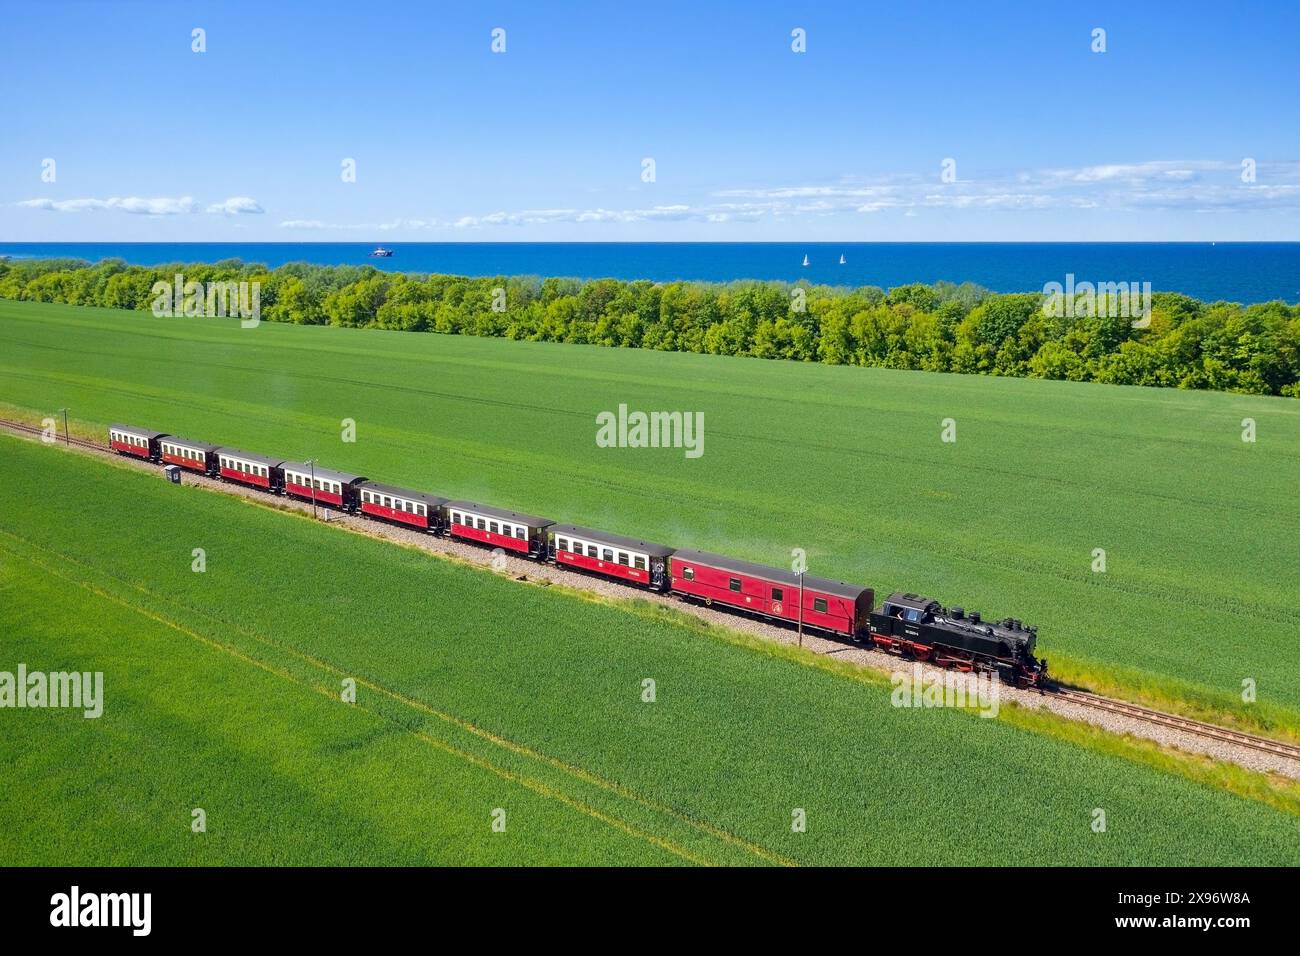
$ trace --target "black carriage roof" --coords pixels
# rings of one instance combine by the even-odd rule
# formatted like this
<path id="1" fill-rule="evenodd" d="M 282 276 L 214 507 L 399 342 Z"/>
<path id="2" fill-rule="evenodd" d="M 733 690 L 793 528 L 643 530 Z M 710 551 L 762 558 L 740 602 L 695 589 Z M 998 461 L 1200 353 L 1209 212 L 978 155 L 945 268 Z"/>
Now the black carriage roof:
<path id="1" fill-rule="evenodd" d="M 414 490 L 367 480 L 362 486 L 366 490 L 375 493 L 385 494 L 417 501 L 421 501 L 434 506 L 440 506 L 446 504 L 448 500 L 444 497 Z"/>
<path id="2" fill-rule="evenodd" d="M 205 452 L 210 453 L 216 450 L 220 446 L 203 442 L 186 439 L 179 436 L 169 434 L 164 436 L 168 442 L 174 444 L 190 448 L 199 449 Z"/>
<path id="3" fill-rule="evenodd" d="M 218 446 L 215 450 L 218 454 L 272 467 L 278 467 L 285 463 L 285 458 L 269 457 L 227 446 Z"/>
<path id="4" fill-rule="evenodd" d="M 672 557 L 674 561 L 694 562 L 704 565 L 798 587 L 799 575 L 793 571 L 759 564 L 716 554 L 688 549 L 678 549 Z M 830 579 L 826 579 L 805 574 L 804 579 L 805 589 L 857 600 L 861 595 L 872 593 L 870 588 Z"/>
<path id="5" fill-rule="evenodd" d="M 109 427 L 110 431 L 116 431 L 146 438 L 151 440 L 165 436 L 169 433 L 160 432 L 123 424 L 111 424 Z"/>
<path id="6" fill-rule="evenodd" d="M 305 475 L 312 476 L 317 479 L 336 481 L 343 485 L 365 480 L 364 476 L 324 468 L 318 465 L 314 466 L 308 462 L 286 461 L 282 463 L 286 469 L 290 469 L 297 473 Z"/>
<path id="7" fill-rule="evenodd" d="M 939 604 L 930 598 L 912 593 L 895 592 L 884 602 L 897 607 L 904 607 L 919 610 L 925 610 Z"/>
<path id="8" fill-rule="evenodd" d="M 630 551 L 635 551 L 658 557 L 668 557 L 674 553 L 674 548 L 608 532 L 579 526 L 565 524 L 552 526 L 550 532 L 557 535 L 568 535 L 614 545 Z"/>
<path id="9" fill-rule="evenodd" d="M 553 519 L 525 514 L 464 500 L 446 501 L 446 508 L 475 512 L 482 515 L 515 521 L 530 527 L 546 527 L 554 524 Z"/>

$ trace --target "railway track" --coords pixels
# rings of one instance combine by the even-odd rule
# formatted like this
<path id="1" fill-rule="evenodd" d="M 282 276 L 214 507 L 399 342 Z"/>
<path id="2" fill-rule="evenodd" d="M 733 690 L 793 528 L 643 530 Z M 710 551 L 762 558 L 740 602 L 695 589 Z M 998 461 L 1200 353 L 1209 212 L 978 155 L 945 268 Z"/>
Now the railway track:
<path id="1" fill-rule="evenodd" d="M 55 443 L 64 444 L 99 451 L 109 451 L 110 447 L 105 443 L 66 436 L 56 438 Z M 40 436 L 44 434 L 44 430 L 39 427 L 24 423 L 6 419 L 0 419 L 0 427 L 27 434 L 32 434 Z"/>
<path id="2" fill-rule="evenodd" d="M 1300 761 L 1300 746 L 1175 715 L 1087 692 L 1057 686 L 1049 691 L 1054 698 L 1156 725 L 1280 757 Z M 56 441 L 92 451 L 112 452 L 108 443 L 64 436 Z M 45 432 L 42 428 L 22 422 L 0 418 L 0 428 L 41 437 Z"/>
<path id="3" fill-rule="evenodd" d="M 1089 707 L 1163 726 L 1208 738 L 1295 760 L 1300 760 L 1300 746 L 1259 736 L 1188 718 L 1169 714 L 1126 702 L 1081 691 L 1057 688 L 1053 693 L 1056 698 Z"/>

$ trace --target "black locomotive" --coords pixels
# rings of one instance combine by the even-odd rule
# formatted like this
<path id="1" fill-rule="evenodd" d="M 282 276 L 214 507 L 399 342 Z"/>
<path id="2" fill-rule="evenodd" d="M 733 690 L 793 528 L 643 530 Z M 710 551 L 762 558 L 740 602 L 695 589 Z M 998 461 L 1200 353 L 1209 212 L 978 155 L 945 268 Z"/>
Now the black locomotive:
<path id="1" fill-rule="evenodd" d="M 995 622 L 984 621 L 978 612 L 967 613 L 960 607 L 947 609 L 932 599 L 911 593 L 894 592 L 870 617 L 869 629 L 872 642 L 882 650 L 961 670 L 996 671 L 1008 683 L 1040 687 L 1047 675 L 1047 661 L 1034 658 L 1037 631 L 1035 627 L 1025 625 L 1018 619 L 1008 618 Z"/>

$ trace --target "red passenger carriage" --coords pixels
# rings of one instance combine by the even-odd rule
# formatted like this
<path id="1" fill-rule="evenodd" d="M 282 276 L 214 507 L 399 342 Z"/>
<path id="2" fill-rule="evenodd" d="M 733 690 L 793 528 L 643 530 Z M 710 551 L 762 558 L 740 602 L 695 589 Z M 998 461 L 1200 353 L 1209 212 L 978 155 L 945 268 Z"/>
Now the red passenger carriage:
<path id="1" fill-rule="evenodd" d="M 366 480 L 364 476 L 330 470 L 309 463 L 285 462 L 282 467 L 284 479 L 283 489 L 285 494 L 348 511 L 357 511 L 359 499 L 359 486 Z"/>
<path id="2" fill-rule="evenodd" d="M 186 469 L 208 475 L 215 475 L 218 470 L 217 446 L 205 443 L 192 441 L 168 434 L 160 439 L 161 460 L 165 463 L 174 464 Z"/>
<path id="3" fill-rule="evenodd" d="M 160 440 L 167 434 L 120 424 L 109 425 L 110 446 L 118 453 L 132 456 L 155 462 L 160 461 Z"/>
<path id="4" fill-rule="evenodd" d="M 667 560 L 674 552 L 673 548 L 599 530 L 570 525 L 554 525 L 549 530 L 551 554 L 557 564 L 611 577 L 657 590 L 666 590 L 668 585 Z"/>
<path id="5" fill-rule="evenodd" d="M 227 447 L 216 448 L 218 475 L 222 478 L 270 491 L 277 491 L 282 487 L 283 475 L 281 466 L 285 463 L 283 459 L 264 456 Z"/>
<path id="6" fill-rule="evenodd" d="M 554 524 L 553 520 L 466 501 L 449 501 L 444 506 L 450 535 L 509 550 L 532 557 L 545 557 L 548 552 L 546 529 Z"/>
<path id="7" fill-rule="evenodd" d="M 443 527 L 443 507 L 449 499 L 412 490 L 370 481 L 366 481 L 359 489 L 361 513 L 365 516 L 437 532 Z"/>

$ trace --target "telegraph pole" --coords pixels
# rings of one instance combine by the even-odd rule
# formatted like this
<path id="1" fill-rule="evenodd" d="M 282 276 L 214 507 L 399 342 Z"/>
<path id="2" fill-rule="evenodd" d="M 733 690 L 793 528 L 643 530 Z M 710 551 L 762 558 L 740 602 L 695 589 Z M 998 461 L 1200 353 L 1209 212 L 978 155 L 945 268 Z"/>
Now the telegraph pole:
<path id="1" fill-rule="evenodd" d="M 317 519 L 316 490 L 316 481 L 314 475 L 314 470 L 315 458 L 308 461 L 311 471 L 311 495 L 313 519 Z"/>
<path id="2" fill-rule="evenodd" d="M 70 447 L 70 438 L 68 428 L 68 410 L 66 407 L 59 410 L 63 415 L 65 430 L 65 446 Z"/>
<path id="3" fill-rule="evenodd" d="M 803 616 L 804 594 L 804 571 L 800 569 L 799 576 L 799 596 L 798 625 L 798 646 L 802 649 L 803 637 Z"/>

